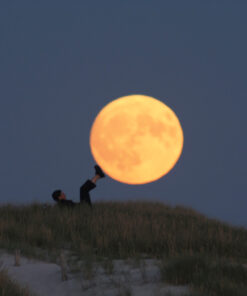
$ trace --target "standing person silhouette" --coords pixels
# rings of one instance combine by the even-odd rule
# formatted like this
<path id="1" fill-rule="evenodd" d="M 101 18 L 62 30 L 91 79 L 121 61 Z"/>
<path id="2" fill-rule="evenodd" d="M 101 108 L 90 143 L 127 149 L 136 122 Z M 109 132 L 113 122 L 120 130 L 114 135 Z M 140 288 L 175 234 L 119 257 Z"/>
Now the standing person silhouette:
<path id="1" fill-rule="evenodd" d="M 96 187 L 96 182 L 100 179 L 105 177 L 105 175 L 102 170 L 98 165 L 94 165 L 95 171 L 95 175 L 91 180 L 87 180 L 80 188 L 80 203 L 78 204 L 87 203 L 92 209 L 92 205 L 90 196 L 89 191 L 90 191 Z M 64 206 L 72 207 L 74 206 L 79 203 L 76 203 L 71 200 L 68 200 L 65 194 L 61 189 L 56 189 L 52 194 L 52 198 L 59 204 L 57 205 Z"/>

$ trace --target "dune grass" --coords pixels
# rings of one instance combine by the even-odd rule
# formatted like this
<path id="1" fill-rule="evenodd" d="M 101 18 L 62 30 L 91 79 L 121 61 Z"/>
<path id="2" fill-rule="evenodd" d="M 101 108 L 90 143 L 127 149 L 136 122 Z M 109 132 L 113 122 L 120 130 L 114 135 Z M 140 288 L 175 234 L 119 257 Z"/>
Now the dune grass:
<path id="1" fill-rule="evenodd" d="M 232 263 L 232 264 L 225 260 L 206 257 L 198 254 L 196 255 L 177 256 L 169 259 L 169 263 L 162 261 L 161 270 L 162 279 L 167 282 L 176 285 L 190 285 L 198 294 L 196 295 L 206 295 L 215 296 L 219 295 L 230 296 L 247 296 L 247 268 L 240 264 Z"/>
<path id="2" fill-rule="evenodd" d="M 16 282 L 9 278 L 9 277 L 6 271 L 2 269 L 1 271 L 0 269 L 0 296 L 31 296 L 34 294 L 31 294 L 29 290 L 26 288 L 20 287 Z"/>
<path id="3" fill-rule="evenodd" d="M 202 254 L 243 260 L 247 259 L 247 230 L 243 228 L 233 227 L 215 220 L 209 219 L 193 210 L 181 207 L 170 207 L 161 203 L 141 202 L 101 202 L 95 204 L 93 211 L 83 205 L 72 209 L 62 209 L 56 206 L 45 208 L 41 205 L 36 204 L 28 206 L 6 206 L 0 207 L 0 247 L 11 249 L 19 248 L 32 254 L 32 249 L 38 248 L 52 250 L 67 248 L 83 255 L 88 253 L 106 257 L 119 258 L 135 257 L 140 254 L 145 254 L 150 257 L 161 258 L 184 254 L 193 254 L 198 253 Z"/>
<path id="4" fill-rule="evenodd" d="M 177 284 L 183 282 L 197 288 L 201 291 L 209 291 L 209 286 L 215 286 L 211 295 L 231 295 L 225 291 L 221 294 L 214 294 L 221 289 L 216 285 L 227 286 L 229 291 L 239 284 L 235 279 L 230 280 L 230 275 L 239 274 L 241 279 L 245 278 L 244 269 L 237 269 L 236 264 L 247 264 L 247 230 L 242 227 L 235 227 L 207 217 L 191 209 L 179 206 L 173 207 L 161 203 L 151 202 L 97 202 L 92 212 L 87 206 L 78 206 L 71 209 L 54 206 L 45 207 L 39 204 L 34 204 L 27 206 L 14 206 L 8 205 L 0 207 L 0 247 L 10 250 L 21 249 L 22 254 L 29 256 L 40 257 L 45 252 L 55 259 L 60 249 L 67 249 L 82 258 L 89 258 L 93 260 L 137 258 L 159 258 L 163 263 L 161 268 L 164 279 Z M 195 269 L 204 277 L 209 279 L 204 282 L 199 280 L 200 276 L 195 276 Z M 219 260 L 230 263 L 229 268 L 221 264 Z M 192 274 L 186 272 L 186 268 L 192 268 Z M 211 262 L 217 262 L 215 268 Z M 246 288 L 243 284 L 242 291 Z M 182 268 L 177 262 L 182 264 Z"/>

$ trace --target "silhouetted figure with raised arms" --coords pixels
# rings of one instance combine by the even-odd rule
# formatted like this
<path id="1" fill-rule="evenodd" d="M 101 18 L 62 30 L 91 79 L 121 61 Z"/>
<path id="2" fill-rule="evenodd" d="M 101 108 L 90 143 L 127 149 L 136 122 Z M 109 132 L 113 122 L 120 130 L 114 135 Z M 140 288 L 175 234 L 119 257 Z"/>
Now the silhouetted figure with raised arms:
<path id="1" fill-rule="evenodd" d="M 105 175 L 102 170 L 98 165 L 94 165 L 95 171 L 95 175 L 91 180 L 87 180 L 80 188 L 80 203 L 78 204 L 87 203 L 92 209 L 92 205 L 89 192 L 90 191 L 96 187 L 96 182 L 100 179 L 105 177 Z M 74 207 L 74 206 L 79 203 L 76 203 L 71 200 L 67 200 L 65 193 L 60 189 L 56 190 L 52 193 L 52 198 L 61 206 Z"/>

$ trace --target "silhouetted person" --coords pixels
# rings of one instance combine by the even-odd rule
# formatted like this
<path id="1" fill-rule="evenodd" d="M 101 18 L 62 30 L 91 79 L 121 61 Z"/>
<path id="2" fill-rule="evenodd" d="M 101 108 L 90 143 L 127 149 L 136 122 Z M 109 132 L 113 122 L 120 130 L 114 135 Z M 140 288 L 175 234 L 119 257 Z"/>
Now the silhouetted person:
<path id="1" fill-rule="evenodd" d="M 95 171 L 95 175 L 91 180 L 87 180 L 80 188 L 80 203 L 84 203 L 85 201 L 92 209 L 92 205 L 89 192 L 90 191 L 96 187 L 96 183 L 98 179 L 106 177 L 102 170 L 98 165 L 94 165 Z M 76 205 L 78 203 L 76 203 L 71 200 L 67 200 L 65 194 L 62 190 L 58 189 L 59 190 L 55 190 L 52 194 L 52 197 L 59 205 L 64 206 L 72 207 Z"/>

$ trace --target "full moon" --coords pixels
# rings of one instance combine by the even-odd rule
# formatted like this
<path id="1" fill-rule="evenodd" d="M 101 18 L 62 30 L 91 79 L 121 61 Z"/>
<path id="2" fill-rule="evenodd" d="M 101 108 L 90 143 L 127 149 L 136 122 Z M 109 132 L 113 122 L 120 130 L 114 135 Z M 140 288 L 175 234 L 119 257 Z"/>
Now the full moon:
<path id="1" fill-rule="evenodd" d="M 182 152 L 184 139 L 182 127 L 175 113 L 166 105 L 162 102 L 154 98 L 143 95 L 131 95 L 119 98 L 107 104 L 97 115 L 92 125 L 90 133 L 90 146 L 92 154 L 95 160 L 102 168 L 107 175 L 120 182 L 130 184 L 143 184 L 155 181 L 167 174 L 176 164 Z"/>

